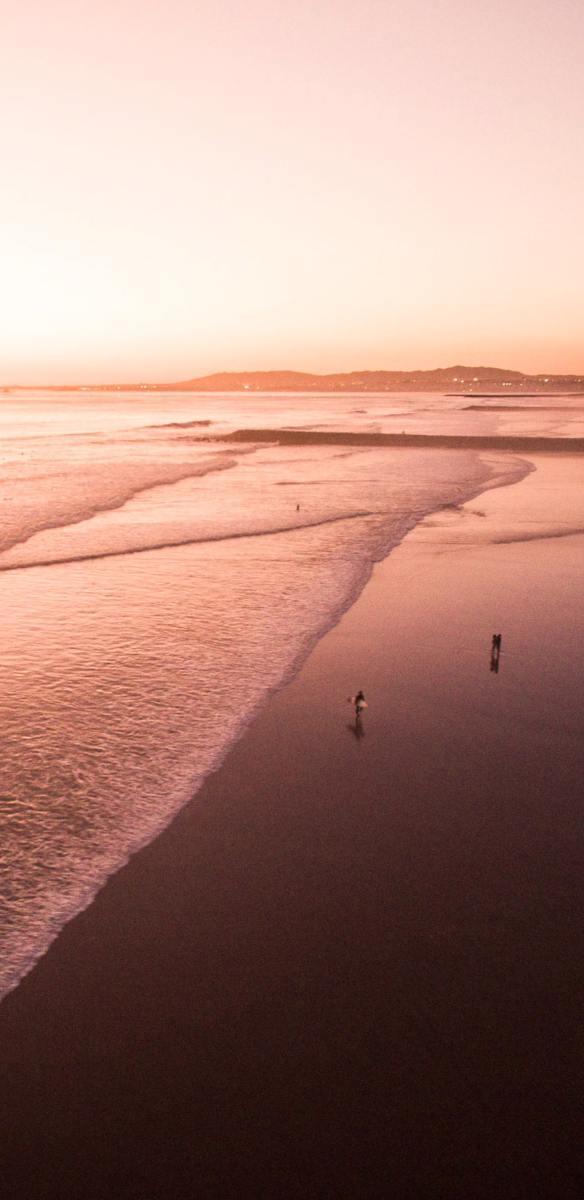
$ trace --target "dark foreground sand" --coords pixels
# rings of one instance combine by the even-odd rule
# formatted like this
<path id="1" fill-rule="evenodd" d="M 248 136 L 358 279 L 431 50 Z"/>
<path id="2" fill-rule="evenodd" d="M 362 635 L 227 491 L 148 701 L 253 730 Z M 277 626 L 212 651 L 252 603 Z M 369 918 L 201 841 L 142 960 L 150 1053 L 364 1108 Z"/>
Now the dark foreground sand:
<path id="1" fill-rule="evenodd" d="M 577 1101 L 581 1078 L 580 922 L 582 746 L 582 680 L 584 537 L 578 535 L 493 544 L 493 537 L 540 537 L 555 499 L 556 533 L 569 533 L 568 481 L 579 485 L 580 460 L 548 461 L 529 479 L 426 522 L 380 567 L 356 605 L 318 647 L 295 682 L 275 697 L 222 767 L 167 832 L 111 881 L 89 910 L 70 924 L 38 967 L 0 1007 L 4 1194 L 12 1200 L 280 1197 L 573 1197 L 579 1194 Z M 345 696 L 363 686 L 370 703 L 359 738 Z M 504 633 L 499 674 L 489 671 L 490 634 Z"/>

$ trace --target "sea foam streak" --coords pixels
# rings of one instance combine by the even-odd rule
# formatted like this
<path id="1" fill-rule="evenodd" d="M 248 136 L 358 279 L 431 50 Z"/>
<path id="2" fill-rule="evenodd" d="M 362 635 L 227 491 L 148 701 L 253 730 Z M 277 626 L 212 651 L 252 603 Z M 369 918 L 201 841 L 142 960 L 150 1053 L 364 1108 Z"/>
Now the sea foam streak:
<path id="1" fill-rule="evenodd" d="M 1 792 L 0 992 L 11 990 L 69 920 L 137 848 L 154 838 L 217 765 L 269 694 L 283 683 L 357 595 L 373 567 L 427 512 L 462 501 L 489 485 L 517 478 L 528 468 L 511 457 L 487 462 L 474 453 L 314 446 L 191 445 L 188 453 L 173 418 L 207 419 L 207 412 L 186 414 L 184 399 L 167 417 L 167 428 L 134 451 L 127 449 L 128 413 L 115 413 L 115 428 L 107 436 L 107 406 L 85 414 L 77 435 L 70 410 L 63 436 L 52 434 L 25 451 L 14 430 L 2 486 L 12 501 L 12 519 L 0 558 L 6 615 L 1 633 L 3 752 L 0 762 Z M 151 415 L 135 407 L 135 428 Z M 29 569 L 37 556 L 50 565 Z M 307 416 L 299 401 L 297 419 Z"/>

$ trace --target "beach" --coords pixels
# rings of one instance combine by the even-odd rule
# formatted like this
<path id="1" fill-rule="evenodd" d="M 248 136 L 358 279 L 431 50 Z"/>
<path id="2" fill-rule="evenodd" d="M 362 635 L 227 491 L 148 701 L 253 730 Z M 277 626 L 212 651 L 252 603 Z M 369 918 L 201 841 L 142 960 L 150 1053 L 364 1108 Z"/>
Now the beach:
<path id="1" fill-rule="evenodd" d="M 426 518 L 376 569 L 358 600 L 316 647 L 293 682 L 275 693 L 220 767 L 165 831 L 108 881 L 90 906 L 67 925 L 37 966 L 0 1005 L 4 1187 L 12 1199 L 247 1197 L 524 1197 L 580 1194 L 577 1099 L 581 1075 L 580 929 L 582 732 L 581 662 L 584 504 L 579 491 L 580 456 L 533 456 L 527 478 Z M 359 727 L 346 697 L 363 687 L 369 706 Z M 502 632 L 499 671 L 491 670 L 491 636 Z"/>

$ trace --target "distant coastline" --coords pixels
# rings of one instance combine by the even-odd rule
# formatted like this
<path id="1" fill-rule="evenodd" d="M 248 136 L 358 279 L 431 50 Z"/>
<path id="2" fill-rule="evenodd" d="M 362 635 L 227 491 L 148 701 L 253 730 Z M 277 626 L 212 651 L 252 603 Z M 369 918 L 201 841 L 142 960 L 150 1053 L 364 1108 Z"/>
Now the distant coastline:
<path id="1" fill-rule="evenodd" d="M 292 371 L 223 372 L 190 379 L 170 382 L 150 382 L 48 385 L 35 385 L 35 390 L 78 392 L 108 391 L 121 392 L 137 391 L 152 392 L 168 391 L 203 392 L 320 392 L 434 392 L 477 397 L 500 396 L 505 395 L 514 398 L 533 395 L 584 395 L 584 375 L 528 375 L 520 372 L 490 367 L 459 366 L 422 371 L 356 371 L 344 373 L 320 374 Z M 13 384 L 0 387 L 2 394 L 31 389 L 31 385 Z"/>

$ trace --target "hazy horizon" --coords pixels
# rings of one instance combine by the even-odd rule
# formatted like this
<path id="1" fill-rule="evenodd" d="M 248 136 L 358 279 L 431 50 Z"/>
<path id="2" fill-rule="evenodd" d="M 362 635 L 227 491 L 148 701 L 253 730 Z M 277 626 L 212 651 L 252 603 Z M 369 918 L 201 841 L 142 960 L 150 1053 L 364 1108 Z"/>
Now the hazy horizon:
<path id="1" fill-rule="evenodd" d="M 172 0 L 162 9 L 151 0 L 106 0 L 98 7 L 61 0 L 26 0 L 5 15 L 0 63 L 6 120 L 2 129 L 0 381 L 4 386 L 181 380 L 223 371 L 298 370 L 320 374 L 358 370 L 428 370 L 441 363 L 497 363 L 528 374 L 583 374 L 581 323 L 584 263 L 581 214 L 584 202 L 582 45 L 584 41 L 584 8 L 575 0 L 496 0 L 471 6 L 461 0 L 303 0 L 276 8 L 270 1 Z"/>
<path id="2" fill-rule="evenodd" d="M 344 371 L 311 372 L 301 368 L 277 367 L 259 368 L 255 370 L 250 368 L 212 371 L 200 376 L 187 375 L 180 379 L 176 376 L 167 379 L 149 378 L 142 376 L 126 379 L 118 378 L 102 379 L 46 381 L 28 384 L 25 380 L 0 381 L 0 388 L 9 389 L 46 388 L 57 388 L 61 385 L 66 388 L 108 387 L 117 386 L 126 388 L 135 386 L 171 386 L 227 375 L 244 376 L 301 374 L 311 378 L 320 376 L 324 379 L 341 375 L 364 374 L 430 374 L 455 370 L 463 370 L 469 372 L 490 372 L 495 371 L 512 375 L 518 372 L 528 379 L 549 376 L 550 380 L 566 377 L 577 379 L 583 372 L 522 372 L 517 368 L 501 367 L 495 364 L 471 364 L 453 363 L 448 365 L 440 365 L 427 368 L 405 368 L 367 367 Z M 472 382 L 469 380 L 461 380 L 460 382 Z"/>

